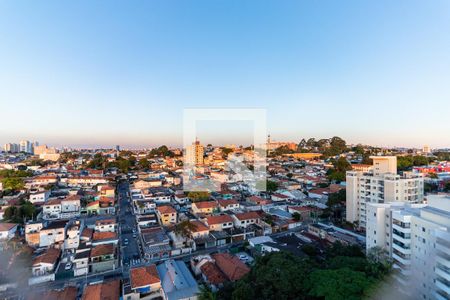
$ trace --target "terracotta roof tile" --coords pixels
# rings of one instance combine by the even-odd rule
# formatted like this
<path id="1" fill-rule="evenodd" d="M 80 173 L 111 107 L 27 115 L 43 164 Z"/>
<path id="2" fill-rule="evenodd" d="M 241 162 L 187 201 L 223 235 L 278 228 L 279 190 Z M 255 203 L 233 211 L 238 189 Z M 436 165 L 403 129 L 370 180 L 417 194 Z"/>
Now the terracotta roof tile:
<path id="1" fill-rule="evenodd" d="M 169 214 L 178 212 L 171 206 L 169 205 L 164 205 L 162 206 L 158 206 L 157 209 L 158 210 L 160 214 Z"/>
<path id="2" fill-rule="evenodd" d="M 107 300 L 116 300 L 120 298 L 120 280 L 117 279 L 109 282 L 105 282 L 98 284 L 90 285 L 86 286 L 83 293 L 82 300 L 100 300 L 98 299 Z"/>
<path id="3" fill-rule="evenodd" d="M 134 288 L 143 287 L 153 284 L 160 283 L 160 278 L 156 268 L 156 264 L 151 264 L 153 265 L 142 267 L 130 269 L 131 286 L 134 290 Z"/>
<path id="4" fill-rule="evenodd" d="M 233 222 L 233 220 L 231 216 L 229 215 L 214 215 L 216 216 L 211 216 L 207 217 L 207 221 L 208 225 L 222 224 L 225 223 Z"/>
<path id="5" fill-rule="evenodd" d="M 243 220 L 258 219 L 261 217 L 258 214 L 258 213 L 251 211 L 253 212 L 247 212 L 235 214 L 236 218 L 241 221 Z"/>
<path id="6" fill-rule="evenodd" d="M 100 256 L 114 254 L 114 245 L 112 244 L 100 244 L 102 245 L 98 245 L 92 248 L 91 253 L 91 257 L 95 257 Z"/>
<path id="7" fill-rule="evenodd" d="M 225 275 L 230 281 L 235 281 L 240 279 L 250 271 L 250 268 L 246 265 L 238 258 L 227 253 L 217 253 L 212 255 L 215 262 L 218 267 Z"/>
<path id="8" fill-rule="evenodd" d="M 217 202 L 215 201 L 204 201 L 200 202 L 196 202 L 191 205 L 195 205 L 198 209 L 202 209 L 213 208 L 217 207 Z"/>
<path id="9" fill-rule="evenodd" d="M 117 238 L 117 234 L 114 232 L 94 232 L 93 235 L 93 239 L 94 241 L 98 240 L 111 239 L 115 239 Z"/>
<path id="10" fill-rule="evenodd" d="M 208 262 L 203 265 L 202 265 L 200 269 L 207 279 L 208 282 L 212 284 L 217 285 L 222 284 L 227 281 L 226 277 L 215 264 L 211 262 Z"/>

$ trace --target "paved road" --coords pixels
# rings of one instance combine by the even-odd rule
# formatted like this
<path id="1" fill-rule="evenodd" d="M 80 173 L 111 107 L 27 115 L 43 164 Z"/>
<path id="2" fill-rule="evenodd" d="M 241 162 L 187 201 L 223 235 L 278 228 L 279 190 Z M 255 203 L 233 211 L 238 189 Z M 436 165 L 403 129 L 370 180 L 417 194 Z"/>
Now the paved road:
<path id="1" fill-rule="evenodd" d="M 133 236 L 133 230 L 137 232 L 137 228 L 136 224 L 135 217 L 132 213 L 132 209 L 130 200 L 129 196 L 129 184 L 125 182 L 121 182 L 118 187 L 119 206 L 120 242 L 120 246 L 122 263 L 124 266 L 128 266 L 133 265 L 141 259 L 139 245 L 139 239 L 134 237 Z M 127 239 L 128 243 L 125 243 Z"/>

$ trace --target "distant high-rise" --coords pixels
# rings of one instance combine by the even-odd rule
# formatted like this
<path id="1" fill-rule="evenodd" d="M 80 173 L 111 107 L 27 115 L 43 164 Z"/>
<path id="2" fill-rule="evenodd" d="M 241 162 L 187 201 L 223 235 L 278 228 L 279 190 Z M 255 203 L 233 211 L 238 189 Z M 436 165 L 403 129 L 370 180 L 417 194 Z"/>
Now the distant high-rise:
<path id="1" fill-rule="evenodd" d="M 8 143 L 4 145 L 4 148 L 3 146 L 5 152 L 14 153 L 18 153 L 20 151 L 20 147 L 19 144 L 12 143 Z"/>
<path id="2" fill-rule="evenodd" d="M 189 165 L 202 165 L 204 162 L 203 155 L 204 157 L 204 148 L 197 139 L 194 143 L 186 148 L 185 163 Z"/>
<path id="3" fill-rule="evenodd" d="M 423 153 L 427 154 L 431 153 L 431 149 L 430 146 L 426 145 L 424 145 L 422 151 Z"/>
<path id="4" fill-rule="evenodd" d="M 120 146 L 118 145 L 116 145 L 115 149 L 117 150 L 115 151 L 120 151 Z"/>
<path id="5" fill-rule="evenodd" d="M 24 140 L 20 141 L 20 152 L 31 153 L 33 153 L 33 146 L 31 142 L 27 140 Z"/>

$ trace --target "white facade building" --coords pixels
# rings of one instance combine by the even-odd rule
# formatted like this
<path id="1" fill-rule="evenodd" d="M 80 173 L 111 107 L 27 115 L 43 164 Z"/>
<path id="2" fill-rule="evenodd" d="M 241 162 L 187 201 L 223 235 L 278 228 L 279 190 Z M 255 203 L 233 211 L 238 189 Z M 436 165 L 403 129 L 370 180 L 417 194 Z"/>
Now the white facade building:
<path id="1" fill-rule="evenodd" d="M 367 250 L 375 246 L 380 247 L 386 251 L 392 259 L 394 268 L 400 270 L 395 276 L 399 283 L 403 286 L 402 290 L 407 294 L 414 295 L 421 299 L 450 299 L 450 197 L 440 196 L 428 196 L 428 204 L 393 203 L 389 204 L 367 204 L 367 226 L 366 230 Z"/>
<path id="2" fill-rule="evenodd" d="M 376 156 L 371 158 L 373 159 L 373 166 L 372 170 L 368 172 L 358 171 L 348 171 L 346 174 L 346 196 L 347 200 L 346 207 L 346 218 L 348 222 L 357 222 L 361 228 L 366 228 L 367 209 L 365 204 L 372 203 L 381 203 L 398 202 L 421 203 L 423 200 L 423 194 L 424 184 L 422 175 L 406 172 L 401 176 L 397 174 L 397 162 L 395 156 Z"/>

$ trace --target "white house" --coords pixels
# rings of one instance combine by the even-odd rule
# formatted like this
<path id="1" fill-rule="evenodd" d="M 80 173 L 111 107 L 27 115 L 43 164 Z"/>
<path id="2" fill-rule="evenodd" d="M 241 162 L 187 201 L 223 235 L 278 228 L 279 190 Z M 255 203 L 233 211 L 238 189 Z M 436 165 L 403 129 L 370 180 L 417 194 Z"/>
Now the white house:
<path id="1" fill-rule="evenodd" d="M 50 191 L 38 191 L 34 193 L 31 193 L 29 197 L 29 201 L 34 204 L 37 203 L 42 203 L 46 202 L 49 198 L 50 194 Z"/>
<path id="2" fill-rule="evenodd" d="M 9 240 L 14 237 L 18 226 L 18 224 L 12 223 L 0 223 L 0 241 Z"/>

